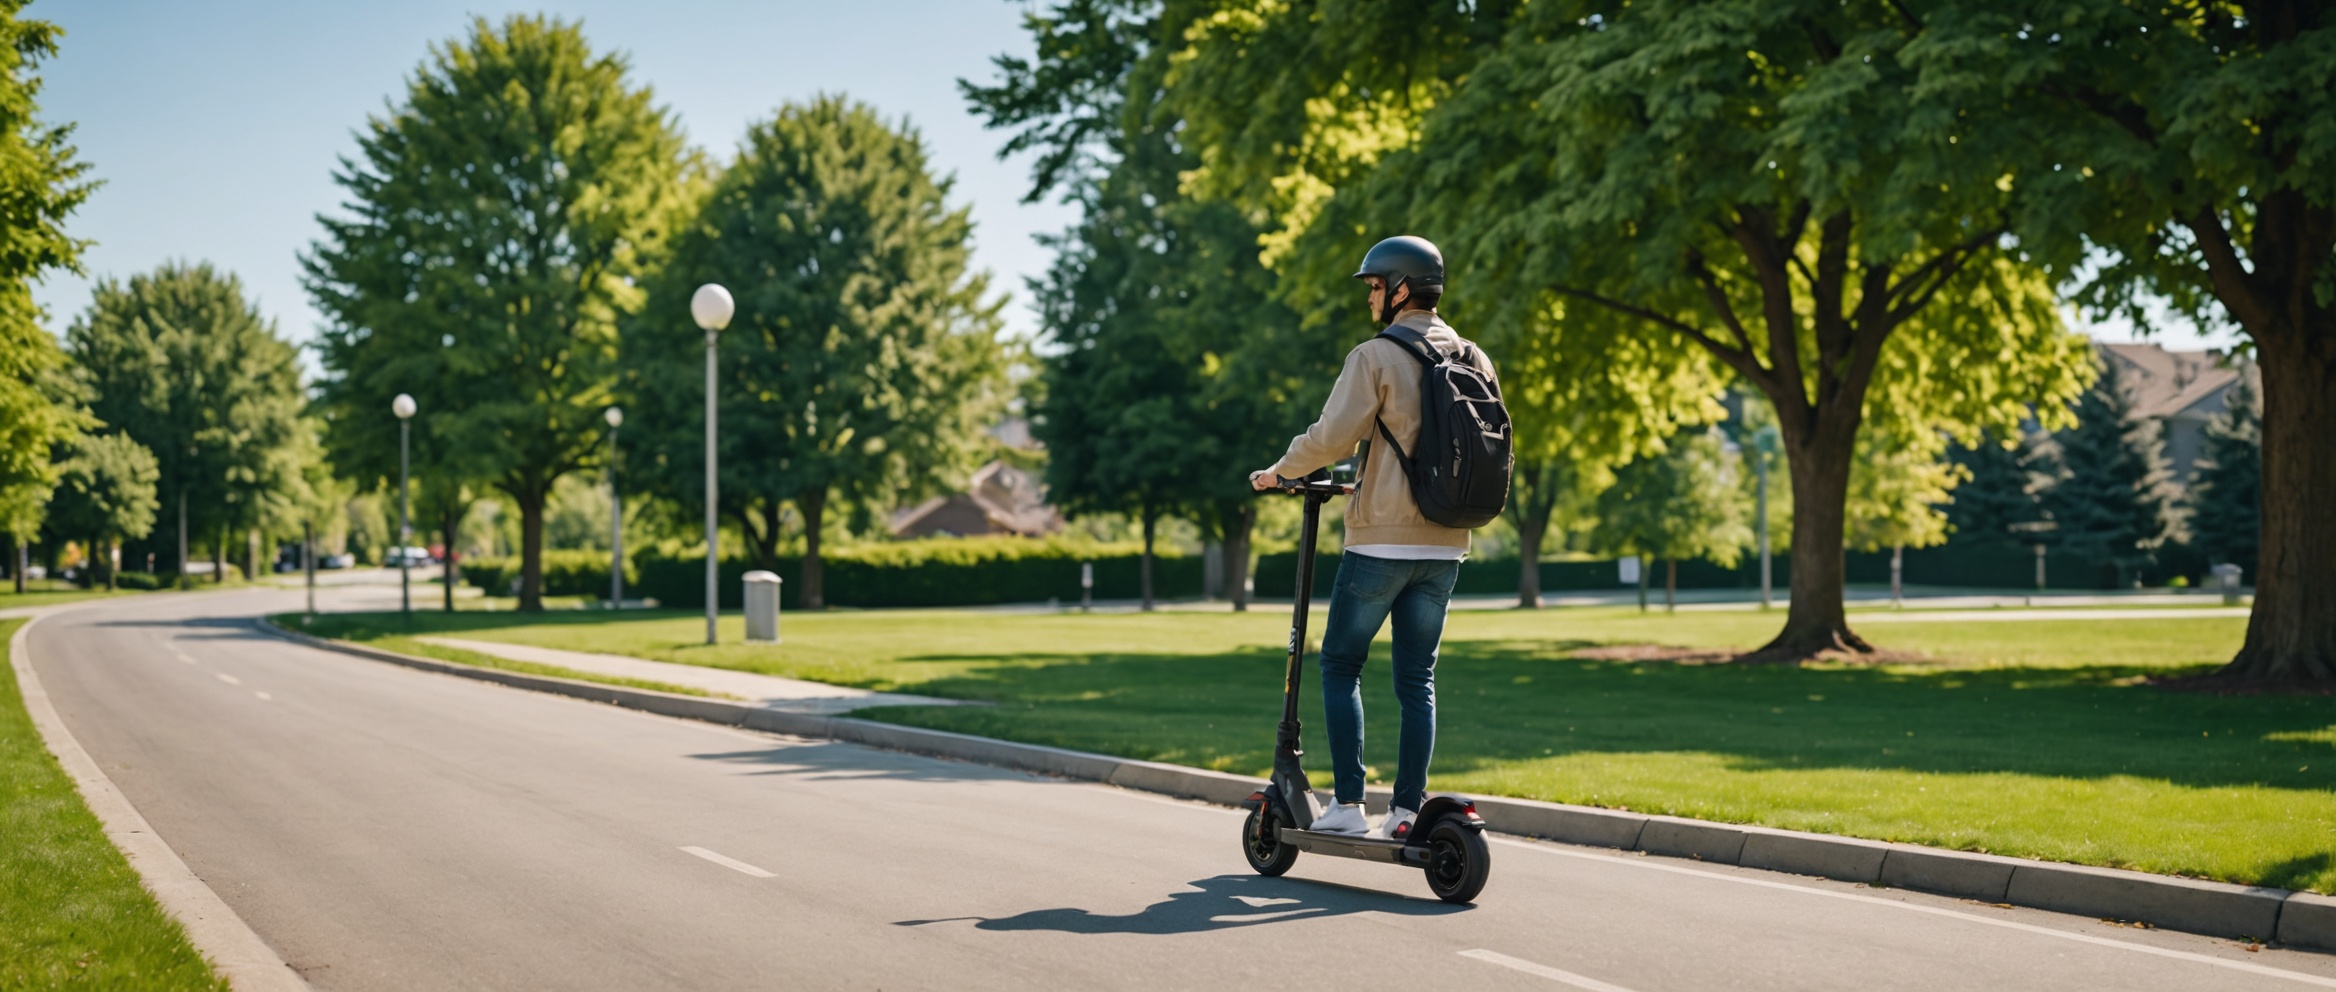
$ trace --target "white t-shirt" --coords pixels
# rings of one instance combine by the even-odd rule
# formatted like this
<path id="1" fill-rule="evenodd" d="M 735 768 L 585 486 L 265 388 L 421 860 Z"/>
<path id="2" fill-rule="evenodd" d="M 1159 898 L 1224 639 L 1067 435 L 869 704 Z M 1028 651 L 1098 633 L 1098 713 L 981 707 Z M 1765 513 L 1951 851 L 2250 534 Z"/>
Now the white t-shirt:
<path id="1" fill-rule="evenodd" d="M 1347 545 L 1343 551 L 1376 558 L 1396 560 L 1464 560 L 1467 548 L 1438 545 L 1373 544 Z"/>

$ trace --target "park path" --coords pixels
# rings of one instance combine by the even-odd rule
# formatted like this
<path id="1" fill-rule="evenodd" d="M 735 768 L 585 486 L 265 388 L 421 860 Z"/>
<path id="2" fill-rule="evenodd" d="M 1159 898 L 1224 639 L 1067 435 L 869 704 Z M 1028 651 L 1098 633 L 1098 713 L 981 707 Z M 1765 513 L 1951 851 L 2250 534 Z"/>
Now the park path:
<path id="1" fill-rule="evenodd" d="M 664 662 L 625 656 L 582 652 L 513 643 L 432 635 L 414 637 L 420 642 L 529 663 L 549 665 L 596 674 L 686 686 L 788 712 L 835 715 L 869 707 L 963 705 L 968 701 L 897 693 L 888 693 L 721 668 Z"/>
<path id="2" fill-rule="evenodd" d="M 261 634 L 254 619 L 295 607 L 297 593 L 259 590 L 202 597 L 131 597 L 58 613 L 28 631 L 30 659 L 69 728 L 159 834 L 255 931 L 319 989 L 996 989 L 1357 988 L 1428 981 L 1486 990 L 1685 992 L 1689 990 L 2336 989 L 2336 958 L 2041 912 L 1659 857 L 1496 838 L 1492 884 L 1473 908 L 1436 903 L 1415 871 L 1305 856 L 1285 879 L 1252 876 L 1235 847 L 1241 812 L 971 764 L 685 721 L 354 658 Z M 333 592 L 328 610 L 395 603 L 395 590 Z"/>

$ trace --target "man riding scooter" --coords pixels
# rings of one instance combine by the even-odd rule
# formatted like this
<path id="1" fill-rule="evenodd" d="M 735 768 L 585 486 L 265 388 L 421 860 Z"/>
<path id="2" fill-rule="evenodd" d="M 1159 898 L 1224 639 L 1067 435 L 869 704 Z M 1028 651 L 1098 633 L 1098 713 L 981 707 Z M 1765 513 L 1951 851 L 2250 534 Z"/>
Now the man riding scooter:
<path id="1" fill-rule="evenodd" d="M 1318 832 L 1366 834 L 1364 736 L 1359 677 L 1378 631 L 1392 619 L 1394 688 L 1402 714 L 1392 805 L 1376 835 L 1397 841 L 1407 838 L 1424 799 L 1435 734 L 1435 668 L 1451 592 L 1470 543 L 1469 528 L 1490 520 L 1506 495 L 1509 447 L 1505 409 L 1495 415 L 1471 412 L 1500 406 L 1495 369 L 1479 348 L 1459 336 L 1436 312 L 1446 277 L 1441 253 L 1425 239 L 1406 236 L 1383 240 L 1369 251 L 1354 276 L 1368 284 L 1371 313 L 1386 330 L 1351 349 L 1320 417 L 1272 467 L 1250 474 L 1252 488 L 1263 491 L 1346 458 L 1365 440 L 1373 443 L 1345 512 L 1345 538 L 1320 647 L 1320 667 L 1336 803 L 1311 825 Z M 1459 454 L 1482 461 L 1463 465 L 1444 435 L 1449 426 L 1433 401 L 1440 397 L 1491 440 Z M 1454 382 L 1461 396 L 1450 402 Z"/>

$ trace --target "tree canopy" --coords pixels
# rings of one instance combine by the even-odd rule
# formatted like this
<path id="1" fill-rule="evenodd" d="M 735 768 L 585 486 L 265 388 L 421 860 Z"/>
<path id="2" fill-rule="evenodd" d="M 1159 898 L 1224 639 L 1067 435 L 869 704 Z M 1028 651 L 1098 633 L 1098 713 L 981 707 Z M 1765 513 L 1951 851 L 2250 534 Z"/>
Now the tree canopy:
<path id="1" fill-rule="evenodd" d="M 830 497 L 864 509 L 887 508 L 964 479 L 981 430 L 1005 399 L 997 301 L 987 299 L 987 276 L 971 269 L 968 209 L 949 205 L 950 182 L 933 175 L 921 136 L 839 96 L 786 106 L 750 130 L 735 159 L 721 172 L 647 284 L 647 306 L 626 327 L 629 406 L 642 426 L 632 482 L 687 505 L 703 499 L 703 333 L 689 320 L 688 299 L 704 283 L 723 283 L 736 297 L 737 315 L 720 341 L 719 480 L 723 505 L 765 561 L 779 536 L 781 503 L 791 500 L 802 515 L 807 544 L 799 595 L 808 608 L 822 605 L 818 535 Z"/>
<path id="2" fill-rule="evenodd" d="M 1973 128 L 1965 88 L 1943 76 L 1923 27 L 1893 6 L 1799 2 L 1482 4 L 1431 9 L 1390 1 L 1341 5 L 1334 16 L 1318 3 L 1194 13 L 1169 83 L 1201 163 L 1193 183 L 1272 214 L 1289 273 L 1320 271 L 1361 239 L 1397 224 L 1432 234 L 1453 262 L 1454 280 L 1492 305 L 1526 313 L 1556 300 L 1609 313 L 1609 328 L 1664 344 L 1655 364 L 1714 360 L 1767 396 L 1779 414 L 1795 497 L 1792 614 L 1768 653 L 1783 657 L 1861 645 L 1841 614 L 1841 557 L 1851 461 L 1868 418 L 1896 433 L 2012 427 L 2030 403 L 2054 407 L 2081 388 L 2087 368 L 2082 341 L 2059 326 L 2045 266 L 2071 263 L 2016 248 L 2015 234 L 2039 208 L 2022 182 L 2046 133 L 2013 117 Z"/>
<path id="3" fill-rule="evenodd" d="M 64 461 L 46 528 L 53 535 L 87 542 L 92 560 L 103 562 L 91 575 L 102 573 L 105 584 L 112 585 L 112 569 L 105 552 L 122 540 L 144 538 L 154 526 L 157 508 L 156 485 L 160 473 L 154 454 L 122 432 L 85 435 L 74 443 L 71 457 Z"/>
<path id="4" fill-rule="evenodd" d="M 2046 536 L 2049 544 L 2116 565 L 2121 583 L 2132 570 L 2150 561 L 2169 535 L 2168 501 L 2164 489 L 2167 477 L 2157 423 L 2136 416 L 2119 363 L 2104 359 L 2100 377 L 2073 407 L 2078 426 L 2055 434 L 2046 453 L 2048 487 L 2041 492 L 2041 502 L 2054 528 Z"/>
<path id="5" fill-rule="evenodd" d="M 541 609 L 542 508 L 556 479 L 601 457 L 604 409 L 613 397 L 619 318 L 642 302 L 635 279 L 676 218 L 684 159 L 679 129 L 648 88 L 634 84 L 623 56 L 593 51 L 575 23 L 515 15 L 495 24 L 478 18 L 467 36 L 434 46 L 396 105 L 370 119 L 334 179 L 350 195 L 341 215 L 319 216 L 326 233 L 303 258 L 306 285 L 327 320 L 319 345 L 328 441 L 335 452 L 366 455 L 352 469 L 376 467 L 385 448 L 395 457 L 389 398 L 401 391 L 416 396 L 433 468 L 495 485 L 518 503 L 522 521 L 521 609 Z"/>
<path id="6" fill-rule="evenodd" d="M 2252 579 L 2259 562 L 2262 521 L 2262 460 L 2259 398 L 2243 377 L 2226 395 L 2226 410 L 2209 422 L 2204 458 L 2189 486 L 2186 499 L 2192 542 L 2214 561 L 2239 564 Z"/>
<path id="7" fill-rule="evenodd" d="M 165 516 L 174 520 L 183 503 L 189 539 L 206 538 L 215 562 L 222 561 L 229 533 L 264 526 L 303 491 L 303 396 L 296 350 L 279 336 L 246 295 L 239 279 L 205 264 L 168 263 L 147 274 L 98 281 L 90 308 L 69 327 L 66 338 L 98 419 L 149 449 L 158 465 L 157 496 Z"/>

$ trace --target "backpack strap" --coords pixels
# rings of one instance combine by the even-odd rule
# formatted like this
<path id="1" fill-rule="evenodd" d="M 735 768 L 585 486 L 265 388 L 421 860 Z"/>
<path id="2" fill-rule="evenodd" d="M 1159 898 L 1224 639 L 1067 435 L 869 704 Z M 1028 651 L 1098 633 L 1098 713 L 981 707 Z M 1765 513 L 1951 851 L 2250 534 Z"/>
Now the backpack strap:
<path id="1" fill-rule="evenodd" d="M 1375 337 L 1389 340 L 1401 347 L 1425 368 L 1431 368 L 1440 363 L 1436 358 L 1430 358 L 1431 354 L 1442 357 L 1442 353 L 1417 330 L 1398 324 L 1391 324 Z M 1405 334 L 1396 333 L 1399 327 Z"/>

